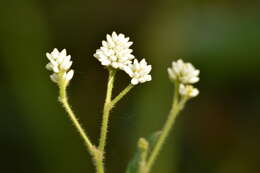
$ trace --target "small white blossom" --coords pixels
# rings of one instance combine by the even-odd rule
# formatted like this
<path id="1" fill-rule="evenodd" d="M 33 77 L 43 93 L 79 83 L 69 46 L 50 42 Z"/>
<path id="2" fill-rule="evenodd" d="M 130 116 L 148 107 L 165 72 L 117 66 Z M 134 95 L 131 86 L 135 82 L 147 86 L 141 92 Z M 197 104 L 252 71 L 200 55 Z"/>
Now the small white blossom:
<path id="1" fill-rule="evenodd" d="M 101 63 L 102 65 L 106 66 L 110 66 L 116 69 L 120 69 L 123 70 L 125 66 L 126 66 L 131 63 L 131 62 L 134 58 L 134 55 L 130 54 L 132 53 L 132 49 L 128 48 L 134 43 L 129 41 L 129 37 L 125 37 L 125 35 L 120 33 L 121 34 L 116 34 L 116 32 L 113 32 L 112 35 L 107 34 L 106 37 L 107 41 L 102 41 L 102 45 L 99 50 L 97 48 L 95 55 L 94 53 L 94 57 L 98 59 Z"/>
<path id="2" fill-rule="evenodd" d="M 190 63 L 185 63 L 180 59 L 175 62 L 173 60 L 172 65 L 172 67 L 168 69 L 169 78 L 174 81 L 176 80 L 180 82 L 180 83 L 187 84 L 191 84 L 195 83 L 199 81 L 199 77 L 198 76 L 200 72 L 199 70 L 195 69 L 193 65 Z"/>
<path id="3" fill-rule="evenodd" d="M 147 65 L 147 62 L 143 58 L 139 63 L 137 59 L 134 59 L 133 64 L 129 64 L 128 66 L 124 68 L 125 72 L 132 78 L 131 80 L 131 84 L 136 85 L 139 83 L 143 83 L 147 81 L 151 81 L 152 79 L 151 75 L 149 74 L 152 68 L 152 66 L 151 65 Z"/>
<path id="4" fill-rule="evenodd" d="M 60 53 L 56 48 L 50 53 L 46 53 L 46 55 L 50 62 L 46 65 L 46 68 L 49 70 L 54 72 L 50 77 L 53 82 L 57 83 L 60 81 L 58 80 L 63 80 L 67 82 L 68 83 L 72 78 L 74 74 L 74 70 L 70 70 L 71 64 L 72 66 L 71 56 L 66 54 L 66 49 L 63 49 Z"/>
<path id="5" fill-rule="evenodd" d="M 179 91 L 180 95 L 189 97 L 192 98 L 190 97 L 195 97 L 199 94 L 199 90 L 196 88 L 195 88 L 191 85 L 186 85 L 180 84 L 179 89 Z"/>

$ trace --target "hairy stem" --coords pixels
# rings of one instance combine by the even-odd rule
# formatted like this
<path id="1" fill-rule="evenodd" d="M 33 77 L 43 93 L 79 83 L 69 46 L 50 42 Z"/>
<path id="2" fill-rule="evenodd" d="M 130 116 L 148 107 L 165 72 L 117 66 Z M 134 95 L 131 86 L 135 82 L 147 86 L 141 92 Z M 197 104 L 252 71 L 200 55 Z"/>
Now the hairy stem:
<path id="1" fill-rule="evenodd" d="M 116 71 L 112 69 L 109 69 L 109 74 L 107 86 L 107 91 L 106 95 L 105 102 L 103 110 L 103 116 L 101 128 L 99 144 L 98 149 L 103 153 L 105 148 L 107 135 L 108 127 L 109 116 L 111 108 L 110 104 L 111 100 L 113 87 Z"/>
<path id="2" fill-rule="evenodd" d="M 112 108 L 115 104 L 116 106 L 116 103 L 122 99 L 134 86 L 135 85 L 129 84 L 126 88 L 119 93 L 118 96 L 117 96 L 112 100 L 110 105 L 111 105 Z"/>
<path id="3" fill-rule="evenodd" d="M 97 173 L 104 173 L 104 171 L 103 160 L 97 160 L 96 165 L 96 167 Z"/>
<path id="4" fill-rule="evenodd" d="M 59 85 L 60 93 L 59 100 L 62 104 L 67 113 L 68 113 L 69 117 L 78 131 L 80 135 L 83 139 L 88 150 L 91 155 L 93 154 L 93 149 L 94 147 L 89 138 L 80 124 L 77 119 L 75 115 L 68 102 L 68 100 L 66 90 L 66 85 L 62 83 Z"/>
<path id="5" fill-rule="evenodd" d="M 103 115 L 101 128 L 100 135 L 99 144 L 98 149 L 101 154 L 102 155 L 98 158 L 100 159 L 96 159 L 96 163 L 97 173 L 104 173 L 104 162 L 103 164 L 104 158 L 104 152 L 108 130 L 109 114 L 110 114 L 111 106 L 110 106 L 112 94 L 113 87 L 116 71 L 113 69 L 109 69 L 109 74 L 107 86 L 107 90 L 104 107 L 103 110 Z"/>
<path id="6" fill-rule="evenodd" d="M 151 169 L 159 153 L 162 148 L 162 147 L 165 142 L 166 138 L 167 138 L 172 127 L 178 114 L 180 111 L 181 110 L 178 103 L 178 92 L 179 86 L 176 82 L 175 86 L 173 102 L 171 110 L 163 128 L 160 136 L 155 145 L 155 146 L 151 152 L 150 156 L 148 159 L 146 167 L 146 173 L 148 173 Z"/>

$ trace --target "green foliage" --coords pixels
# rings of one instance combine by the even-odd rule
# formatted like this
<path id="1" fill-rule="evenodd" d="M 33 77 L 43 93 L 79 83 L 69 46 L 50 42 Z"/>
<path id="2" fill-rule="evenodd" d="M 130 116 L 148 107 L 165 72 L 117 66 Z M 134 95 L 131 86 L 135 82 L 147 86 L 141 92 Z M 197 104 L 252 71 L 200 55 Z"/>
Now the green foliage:
<path id="1" fill-rule="evenodd" d="M 151 152 L 155 145 L 157 140 L 159 137 L 161 133 L 161 131 L 156 131 L 158 132 L 155 132 L 151 135 L 148 137 L 149 147 L 148 152 Z"/>
<path id="2" fill-rule="evenodd" d="M 141 149 L 139 145 L 137 149 L 137 150 L 134 155 L 133 159 L 129 161 L 126 171 L 126 173 L 137 173 L 139 172 L 140 164 L 143 160 L 142 153 L 147 152 L 148 152 L 148 156 L 150 151 L 151 152 L 155 144 L 161 133 L 162 132 L 158 131 L 156 132 L 151 135 L 146 139 L 149 145 L 148 146 L 147 150 L 145 152 L 142 147 Z M 142 139 L 141 137 L 140 139 Z M 144 161 L 146 161 L 145 159 Z"/>
<path id="3" fill-rule="evenodd" d="M 127 168 L 126 173 L 138 173 L 139 167 L 139 163 L 141 159 L 141 152 L 139 148 L 138 149 L 134 155 L 133 159 L 131 160 L 130 161 L 128 164 Z"/>

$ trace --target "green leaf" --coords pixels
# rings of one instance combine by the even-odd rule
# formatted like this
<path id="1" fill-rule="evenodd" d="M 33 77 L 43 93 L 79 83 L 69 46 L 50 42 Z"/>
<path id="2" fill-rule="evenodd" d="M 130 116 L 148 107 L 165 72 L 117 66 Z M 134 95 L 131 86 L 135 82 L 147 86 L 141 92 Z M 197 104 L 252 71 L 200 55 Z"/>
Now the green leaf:
<path id="1" fill-rule="evenodd" d="M 153 149 L 157 141 L 157 140 L 159 137 L 161 133 L 161 131 L 156 131 L 158 132 L 155 132 L 147 138 L 147 140 L 149 144 L 149 152 Z"/>
<path id="2" fill-rule="evenodd" d="M 138 152 L 137 150 L 133 158 L 128 164 L 127 168 L 126 173 L 138 173 L 139 168 L 139 164 L 141 157 L 140 158 L 141 154 L 141 153 L 139 149 L 138 148 Z"/>
<path id="3" fill-rule="evenodd" d="M 139 169 L 140 161 L 141 163 L 142 159 L 141 156 L 143 151 L 138 147 L 137 151 L 135 153 L 133 158 L 128 164 L 126 171 L 126 173 L 138 173 Z M 162 132 L 158 131 L 156 132 L 151 135 L 146 139 L 149 145 L 148 149 L 149 153 L 153 148 L 156 143 L 157 140 L 161 133 Z"/>

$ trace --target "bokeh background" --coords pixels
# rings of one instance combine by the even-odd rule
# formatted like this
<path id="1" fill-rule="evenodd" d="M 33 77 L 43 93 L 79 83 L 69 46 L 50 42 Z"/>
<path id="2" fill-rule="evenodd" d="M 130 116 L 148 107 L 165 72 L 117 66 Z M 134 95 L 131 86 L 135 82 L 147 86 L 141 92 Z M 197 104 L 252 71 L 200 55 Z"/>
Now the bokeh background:
<path id="1" fill-rule="evenodd" d="M 96 143 L 98 139 L 102 108 L 104 100 L 107 72 L 92 55 L 99 46 L 106 33 L 121 32 L 129 36 L 133 42 L 134 54 L 140 59 L 144 57 L 153 65 L 153 80 L 134 88 L 129 95 L 120 102 L 112 114 L 110 125 L 106 167 L 108 173 L 123 173 L 136 148 L 138 137 L 147 136 L 162 127 L 170 108 L 173 86 L 169 81 L 166 70 L 172 61 L 181 58 L 192 63 L 201 70 L 201 81 L 196 85 L 201 91 L 200 96 L 190 102 L 179 118 L 152 172 L 154 173 L 259 173 L 260 137 L 260 47 L 260 1 L 224 0 L 205 1 L 201 0 L 146 0 L 107 0 L 103 1 L 63 0 L 7 0 L 1 1 L 0 12 L 0 114 L 0 172 L 7 173 L 91 173 L 95 171 L 80 138 L 57 100 L 58 89 L 49 79 L 49 72 L 44 68 L 47 61 L 45 54 L 57 46 L 60 50 L 65 47 L 74 60 L 73 68 L 76 72 L 69 89 L 70 102 L 90 137 Z M 129 77 L 123 73 L 117 75 L 115 91 L 116 94 L 129 83 Z"/>

